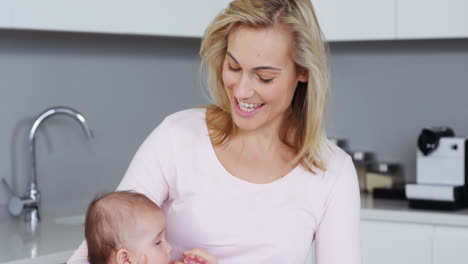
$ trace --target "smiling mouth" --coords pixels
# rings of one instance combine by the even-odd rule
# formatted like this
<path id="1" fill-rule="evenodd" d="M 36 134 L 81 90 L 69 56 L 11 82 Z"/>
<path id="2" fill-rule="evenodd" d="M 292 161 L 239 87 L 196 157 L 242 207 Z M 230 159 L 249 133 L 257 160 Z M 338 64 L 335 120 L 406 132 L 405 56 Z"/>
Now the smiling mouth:
<path id="1" fill-rule="evenodd" d="M 250 103 L 246 103 L 239 101 L 236 97 L 236 101 L 240 109 L 245 112 L 251 112 L 263 106 L 264 104 L 265 103 L 260 103 L 254 104 Z"/>

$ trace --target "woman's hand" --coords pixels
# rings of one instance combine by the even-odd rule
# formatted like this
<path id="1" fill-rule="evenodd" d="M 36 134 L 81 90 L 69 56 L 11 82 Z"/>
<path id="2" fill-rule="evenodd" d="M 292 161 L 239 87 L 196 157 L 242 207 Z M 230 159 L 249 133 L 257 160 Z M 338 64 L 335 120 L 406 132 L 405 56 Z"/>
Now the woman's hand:
<path id="1" fill-rule="evenodd" d="M 183 253 L 184 257 L 184 263 L 182 264 L 218 264 L 217 259 L 212 255 L 203 250 L 199 249 L 193 249 L 191 250 L 186 251 Z"/>

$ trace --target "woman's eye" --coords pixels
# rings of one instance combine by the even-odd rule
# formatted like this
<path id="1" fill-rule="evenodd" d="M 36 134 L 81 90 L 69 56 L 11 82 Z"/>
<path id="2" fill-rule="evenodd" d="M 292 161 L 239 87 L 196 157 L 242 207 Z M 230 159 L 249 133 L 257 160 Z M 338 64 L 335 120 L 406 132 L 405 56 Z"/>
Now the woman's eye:
<path id="1" fill-rule="evenodd" d="M 240 68 L 234 68 L 230 65 L 228 65 L 228 69 L 235 72 L 240 71 Z"/>
<path id="2" fill-rule="evenodd" d="M 155 245 L 159 245 L 163 242 L 161 240 L 157 242 L 156 241 Z"/>
<path id="3" fill-rule="evenodd" d="M 265 79 L 260 76 L 257 77 L 264 83 L 269 83 L 275 78 Z"/>

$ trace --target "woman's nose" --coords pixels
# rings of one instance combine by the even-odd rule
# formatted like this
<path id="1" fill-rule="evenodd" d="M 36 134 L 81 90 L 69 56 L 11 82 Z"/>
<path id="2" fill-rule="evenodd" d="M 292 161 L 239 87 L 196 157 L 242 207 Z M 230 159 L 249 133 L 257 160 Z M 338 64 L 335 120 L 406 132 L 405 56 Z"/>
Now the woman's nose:
<path id="1" fill-rule="evenodd" d="M 255 90 L 254 85 L 252 80 L 250 80 L 248 76 L 243 75 L 240 80 L 238 84 L 234 87 L 234 91 L 233 92 L 235 97 L 240 99 L 245 98 L 249 98 L 253 96 L 255 92 Z"/>

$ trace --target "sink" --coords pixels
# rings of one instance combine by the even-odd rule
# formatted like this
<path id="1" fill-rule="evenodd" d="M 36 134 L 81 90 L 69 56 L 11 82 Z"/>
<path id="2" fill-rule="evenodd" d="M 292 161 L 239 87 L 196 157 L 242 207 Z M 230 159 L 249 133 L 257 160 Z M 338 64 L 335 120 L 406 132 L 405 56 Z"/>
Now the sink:
<path id="1" fill-rule="evenodd" d="M 85 219 L 85 215 L 76 215 L 74 216 L 70 216 L 55 218 L 54 221 L 55 223 L 67 225 L 84 225 Z"/>

